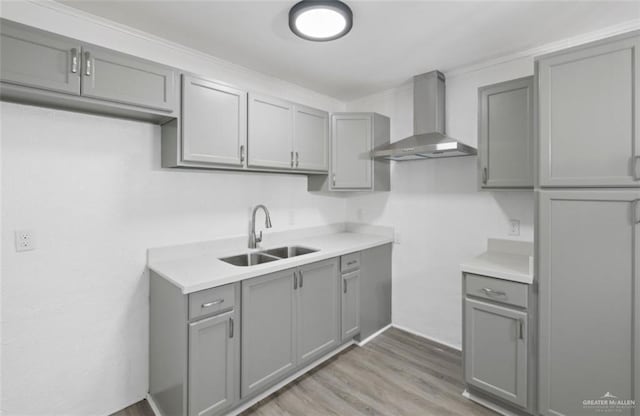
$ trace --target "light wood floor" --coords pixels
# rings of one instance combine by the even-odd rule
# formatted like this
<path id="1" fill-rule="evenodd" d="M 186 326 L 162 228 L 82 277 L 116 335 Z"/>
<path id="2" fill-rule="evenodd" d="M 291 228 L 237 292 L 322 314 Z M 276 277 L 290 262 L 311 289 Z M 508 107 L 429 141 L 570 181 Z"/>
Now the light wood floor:
<path id="1" fill-rule="evenodd" d="M 363 347 L 352 346 L 282 389 L 266 398 L 244 412 L 241 416 L 323 416 L 328 415 L 345 416 L 373 415 L 405 416 L 493 416 L 495 413 L 462 397 L 463 385 L 460 352 L 392 327 Z M 147 402 L 143 401 L 113 416 L 147 416 L 152 413 L 146 413 Z M 135 406 L 146 407 L 137 413 L 122 413 Z"/>

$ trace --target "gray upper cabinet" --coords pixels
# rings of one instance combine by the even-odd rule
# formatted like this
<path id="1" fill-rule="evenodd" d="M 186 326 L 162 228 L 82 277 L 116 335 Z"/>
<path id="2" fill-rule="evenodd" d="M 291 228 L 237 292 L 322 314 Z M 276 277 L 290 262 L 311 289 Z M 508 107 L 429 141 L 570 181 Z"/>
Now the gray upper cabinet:
<path id="1" fill-rule="evenodd" d="M 293 147 L 293 104 L 276 98 L 257 95 L 250 93 L 249 98 L 248 151 L 248 166 L 253 167 L 284 169 L 293 169 L 295 161 Z"/>
<path id="2" fill-rule="evenodd" d="M 480 88 L 478 92 L 478 136 L 479 164 L 481 183 L 481 188 L 533 188 L 533 106 L 534 100 L 533 77 L 526 77 Z"/>
<path id="3" fill-rule="evenodd" d="M 177 98 L 176 93 L 177 89 L 178 75 L 175 69 L 164 66 L 132 56 L 93 46 L 84 46 L 82 53 L 83 66 L 82 71 L 82 96 L 117 102 L 123 104 L 138 106 L 160 111 L 173 112 L 176 108 Z"/>
<path id="4" fill-rule="evenodd" d="M 503 399 L 522 407 L 527 406 L 527 316 L 526 312 L 467 298 L 465 302 L 465 330 L 464 345 L 465 381 L 469 384 Z"/>
<path id="5" fill-rule="evenodd" d="M 236 331 L 236 325 L 239 324 L 236 313 L 232 311 L 189 324 L 189 416 L 212 416 L 220 413 L 235 403 L 238 399 L 239 371 L 238 343 L 239 335 Z"/>
<path id="6" fill-rule="evenodd" d="M 539 393 L 539 408 L 542 415 L 571 415 L 598 414 L 597 410 L 583 408 L 583 400 L 597 400 L 608 392 L 617 396 L 619 400 L 640 400 L 640 333 L 638 325 L 640 321 L 640 244 L 638 230 L 640 190 L 614 190 L 586 191 L 555 191 L 541 192 L 539 199 L 539 262 L 538 266 L 540 298 Z M 630 415 L 634 414 L 632 409 L 623 409 L 617 414 Z"/>
<path id="7" fill-rule="evenodd" d="M 361 273 L 359 269 L 342 275 L 341 318 L 342 340 L 346 340 L 352 338 L 360 332 L 360 279 Z"/>
<path id="8" fill-rule="evenodd" d="M 538 58 L 536 64 L 539 92 L 539 179 L 541 187 L 609 187 L 640 187 L 640 97 L 640 37 L 636 31 L 633 35 L 625 35 L 562 51 Z"/>
<path id="9" fill-rule="evenodd" d="M 241 167 L 245 164 L 247 129 L 247 95 L 246 91 L 188 75 L 182 75 L 182 157 L 184 161 L 191 162 Z"/>
<path id="10" fill-rule="evenodd" d="M 376 147 L 389 142 L 390 130 L 390 121 L 388 117 L 375 113 L 336 113 L 331 116 L 331 152 L 329 177 L 321 176 L 309 177 L 309 191 L 363 191 L 367 190 L 386 191 L 390 190 L 390 172 L 388 160 L 373 160 L 369 153 Z"/>
<path id="11" fill-rule="evenodd" d="M 81 48 L 80 42 L 33 29 L 10 21 L 2 20 L 0 27 L 2 49 L 0 47 L 0 78 L 2 82 L 76 95 L 80 95 L 80 82 L 81 64 L 80 60 Z"/>
<path id="12" fill-rule="evenodd" d="M 373 170 L 372 161 L 369 154 L 373 147 L 373 126 L 371 114 L 341 114 L 332 116 L 332 162 L 331 179 L 332 189 L 371 189 L 373 181 Z"/>
<path id="13" fill-rule="evenodd" d="M 339 319 L 339 290 L 338 259 L 336 258 L 302 267 L 298 271 L 298 304 L 297 313 L 298 343 L 297 352 L 299 364 L 312 361 L 318 358 L 337 346 L 340 342 Z"/>
<path id="14" fill-rule="evenodd" d="M 295 105 L 294 110 L 294 138 L 293 142 L 294 146 L 295 168 L 301 170 L 324 171 L 328 171 L 329 126 L 329 113 L 300 105 Z"/>
<path id="15" fill-rule="evenodd" d="M 245 398 L 266 388 L 285 376 L 294 369 L 296 363 L 295 314 L 296 301 L 294 289 L 295 278 L 293 269 L 246 280 L 242 282 L 242 359 L 241 396 Z"/>

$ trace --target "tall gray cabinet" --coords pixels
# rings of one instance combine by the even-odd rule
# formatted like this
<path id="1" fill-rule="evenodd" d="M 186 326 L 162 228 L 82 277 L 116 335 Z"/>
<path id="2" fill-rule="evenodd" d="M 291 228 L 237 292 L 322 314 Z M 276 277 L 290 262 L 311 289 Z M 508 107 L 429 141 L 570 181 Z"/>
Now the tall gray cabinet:
<path id="1" fill-rule="evenodd" d="M 640 215 L 638 204 L 640 200 L 638 161 L 640 154 L 640 57 L 640 33 L 635 32 L 540 57 L 536 61 L 536 74 L 539 90 L 539 163 L 538 222 L 536 231 L 540 305 L 539 368 L 539 412 L 545 416 L 600 414 L 602 410 L 588 402 L 613 395 L 619 400 L 640 400 L 640 286 L 639 271 L 640 247 L 638 237 Z M 629 405 L 615 410 L 616 414 L 631 415 L 635 412 Z"/>

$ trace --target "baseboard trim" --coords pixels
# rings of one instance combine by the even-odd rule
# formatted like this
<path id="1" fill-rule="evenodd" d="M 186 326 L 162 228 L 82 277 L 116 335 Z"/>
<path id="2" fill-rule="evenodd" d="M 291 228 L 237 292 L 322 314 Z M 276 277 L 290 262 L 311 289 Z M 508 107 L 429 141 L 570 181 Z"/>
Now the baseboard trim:
<path id="1" fill-rule="evenodd" d="M 425 339 L 434 343 L 439 344 L 445 347 L 461 352 L 462 348 L 460 346 L 454 345 L 449 343 L 418 332 L 414 330 L 395 324 L 390 325 L 395 328 L 409 333 Z"/>
<path id="2" fill-rule="evenodd" d="M 465 389 L 462 396 L 491 410 L 495 411 L 495 412 L 504 416 L 521 416 L 518 414 L 510 411 L 490 401 L 480 397 L 471 393 Z"/>
<path id="3" fill-rule="evenodd" d="M 388 325 L 377 331 L 365 339 L 361 341 L 356 343 L 359 347 L 362 347 L 371 341 L 379 335 L 388 329 L 392 327 L 392 324 L 388 324 Z"/>
<path id="4" fill-rule="evenodd" d="M 146 399 L 150 406 L 153 412 L 156 416 L 163 416 L 159 409 L 157 405 L 150 394 L 148 393 L 147 392 Z"/>

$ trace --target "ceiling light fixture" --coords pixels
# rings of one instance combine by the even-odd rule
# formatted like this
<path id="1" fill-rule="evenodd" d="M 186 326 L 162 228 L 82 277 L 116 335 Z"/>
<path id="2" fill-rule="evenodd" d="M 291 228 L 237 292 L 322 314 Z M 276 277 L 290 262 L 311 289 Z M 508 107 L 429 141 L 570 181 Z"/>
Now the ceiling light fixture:
<path id="1" fill-rule="evenodd" d="M 303 0 L 294 5 L 289 12 L 289 26 L 293 33 L 304 39 L 314 41 L 328 41 L 340 38 L 347 34 L 352 29 L 353 19 L 353 15 L 351 9 L 343 2 L 336 0 Z"/>

